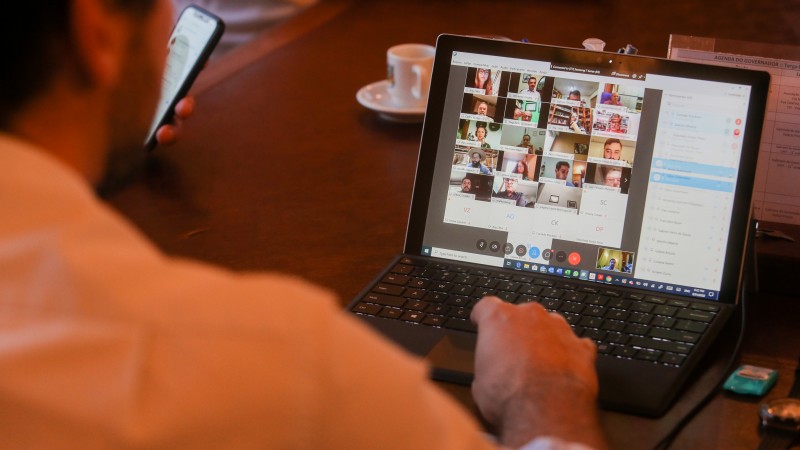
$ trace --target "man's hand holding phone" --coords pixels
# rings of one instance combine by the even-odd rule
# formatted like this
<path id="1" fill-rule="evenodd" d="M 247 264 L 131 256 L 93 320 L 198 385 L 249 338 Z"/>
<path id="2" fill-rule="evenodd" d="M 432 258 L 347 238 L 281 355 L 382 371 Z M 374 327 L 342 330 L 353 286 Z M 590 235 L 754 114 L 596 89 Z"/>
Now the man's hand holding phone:
<path id="1" fill-rule="evenodd" d="M 144 145 L 146 149 L 151 150 L 158 144 L 169 144 L 176 141 L 180 120 L 189 116 L 193 109 L 193 101 L 188 101 L 188 93 L 192 84 L 205 64 L 224 31 L 224 23 L 215 15 L 194 5 L 190 5 L 181 13 L 168 41 L 168 55 L 165 67 L 161 93 L 154 119 Z"/>
<path id="2" fill-rule="evenodd" d="M 193 113 L 195 106 L 195 101 L 193 96 L 187 96 L 180 100 L 176 105 L 173 118 L 173 123 L 163 125 L 156 131 L 156 139 L 159 145 L 172 145 L 177 141 L 180 134 L 181 126 L 182 121 L 188 119 Z"/>

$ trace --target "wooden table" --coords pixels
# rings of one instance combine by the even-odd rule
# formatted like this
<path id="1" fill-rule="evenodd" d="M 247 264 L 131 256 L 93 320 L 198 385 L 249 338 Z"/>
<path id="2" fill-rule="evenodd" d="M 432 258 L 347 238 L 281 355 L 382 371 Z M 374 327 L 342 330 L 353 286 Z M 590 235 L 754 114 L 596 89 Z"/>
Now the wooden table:
<path id="1" fill-rule="evenodd" d="M 199 110 L 186 126 L 180 144 L 155 150 L 144 176 L 109 200 L 167 253 L 208 261 L 236 270 L 274 270 L 296 274 L 333 289 L 347 303 L 402 247 L 422 125 L 386 123 L 357 103 L 354 94 L 362 86 L 385 77 L 385 49 L 402 42 L 434 43 L 438 33 L 497 35 L 555 45 L 579 47 L 585 37 L 601 37 L 612 51 L 631 42 L 642 54 L 665 56 L 670 33 L 796 44 L 800 35 L 800 7 L 797 2 L 707 1 L 640 2 L 586 1 L 543 2 L 493 1 L 324 1 L 319 5 L 241 48 L 213 62 L 195 85 Z M 679 437 L 673 448 L 755 448 L 758 439 L 755 403 L 718 396 Z M 786 393 L 798 346 L 792 344 L 792 322 L 764 331 L 750 327 L 742 359 L 782 369 L 782 380 L 772 394 Z M 603 420 L 615 448 L 650 448 L 690 403 L 680 404 L 660 421 L 607 413 Z M 761 295 L 755 308 L 757 321 L 790 320 L 774 311 L 787 305 L 798 318 L 798 299 L 777 299 Z M 725 349 L 720 349 L 706 374 L 708 379 L 725 361 Z M 464 402 L 470 402 L 466 389 L 447 387 Z"/>

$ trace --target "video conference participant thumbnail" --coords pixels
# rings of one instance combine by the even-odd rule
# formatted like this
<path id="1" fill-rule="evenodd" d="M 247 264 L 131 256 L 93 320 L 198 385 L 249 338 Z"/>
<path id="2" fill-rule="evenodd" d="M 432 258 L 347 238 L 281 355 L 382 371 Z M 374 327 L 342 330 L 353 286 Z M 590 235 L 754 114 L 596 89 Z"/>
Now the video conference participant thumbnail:
<path id="1" fill-rule="evenodd" d="M 586 170 L 586 162 L 580 161 L 574 161 L 570 159 L 551 156 L 542 156 L 542 161 L 539 168 L 538 181 L 546 183 L 561 185 L 571 187 L 582 187 L 584 174 Z"/>
<path id="2" fill-rule="evenodd" d="M 502 122 L 502 114 L 505 108 L 505 99 L 492 96 L 477 94 L 465 94 L 463 99 L 461 113 L 463 118 L 481 122 L 492 123 L 496 121 Z"/>
<path id="3" fill-rule="evenodd" d="M 591 108 L 574 106 L 552 103 L 548 115 L 547 128 L 552 130 L 565 131 L 582 134 L 590 134 L 592 129 L 593 117 L 593 112 Z"/>
<path id="4" fill-rule="evenodd" d="M 479 201 L 490 201 L 494 177 L 464 171 L 461 167 L 454 167 L 451 172 L 448 192 L 454 192 L 468 196 Z"/>
<path id="5" fill-rule="evenodd" d="M 504 123 L 512 125 L 525 125 L 537 128 L 545 128 L 546 124 L 547 114 L 540 113 L 548 108 L 548 104 L 535 100 L 514 100 L 509 98 L 505 103 Z"/>
<path id="6" fill-rule="evenodd" d="M 613 137 L 621 137 L 628 140 L 636 140 L 638 132 L 639 118 L 640 114 L 628 113 L 622 112 L 619 108 L 599 107 L 595 109 L 594 121 L 592 126 L 593 134 L 600 136 Z"/>
<path id="7" fill-rule="evenodd" d="M 469 93 L 496 96 L 503 96 L 507 95 L 509 74 L 500 70 L 494 70 L 486 68 L 481 68 L 471 67 L 467 69 L 465 88 L 464 92 Z"/>
<path id="8" fill-rule="evenodd" d="M 495 177 L 492 198 L 502 200 L 519 207 L 533 207 L 535 203 L 537 191 L 537 187 L 536 183 L 521 185 L 519 178 L 506 176 L 504 177 Z"/>
<path id="9" fill-rule="evenodd" d="M 588 157 L 590 138 L 589 136 L 566 132 L 562 132 L 549 129 L 546 133 L 544 149 L 544 154 L 550 156 L 565 157 L 580 161 L 586 161 Z"/>
<path id="10" fill-rule="evenodd" d="M 598 105 L 613 106 L 624 108 L 624 111 L 640 113 L 642 108 L 644 96 L 644 87 L 625 84 L 619 84 L 605 83 L 601 92 Z"/>
<path id="11" fill-rule="evenodd" d="M 616 190 L 623 194 L 627 194 L 629 189 L 631 174 L 631 169 L 626 167 L 599 164 L 595 163 L 587 163 L 585 180 L 587 184 L 602 186 Z"/>
<path id="12" fill-rule="evenodd" d="M 498 149 L 500 146 L 500 140 L 502 132 L 502 124 L 490 123 L 482 121 L 460 119 L 456 139 L 456 145 L 464 146 L 477 147 L 485 149 Z"/>
<path id="13" fill-rule="evenodd" d="M 501 149 L 521 151 L 531 154 L 541 154 L 545 142 L 546 130 L 532 127 L 519 126 L 515 126 L 504 124 L 501 136 L 500 145 Z"/>
<path id="14" fill-rule="evenodd" d="M 453 162 L 454 168 L 459 168 L 464 171 L 486 175 L 492 175 L 499 158 L 499 152 L 494 150 L 471 147 L 456 146 L 454 153 Z"/>
<path id="15" fill-rule="evenodd" d="M 551 100 L 551 103 L 579 107 L 593 108 L 596 103 L 597 97 L 599 93 L 599 83 L 590 81 L 556 77 L 554 81 Z"/>
<path id="16" fill-rule="evenodd" d="M 596 264 L 596 268 L 600 270 L 626 273 L 631 274 L 633 273 L 634 261 L 635 254 L 631 252 L 622 251 L 618 249 L 604 248 L 601 247 L 598 251 L 598 255 Z"/>
<path id="17" fill-rule="evenodd" d="M 528 73 L 522 73 L 510 72 L 509 88 L 507 96 L 510 98 L 520 100 L 549 101 L 550 95 L 550 91 L 545 91 L 548 78 L 540 74 Z"/>
<path id="18" fill-rule="evenodd" d="M 579 210 L 583 190 L 561 185 L 539 182 L 536 207 L 557 207 L 566 210 Z"/>
<path id="19" fill-rule="evenodd" d="M 535 180 L 538 155 L 532 154 L 504 151 L 499 159 L 499 171 L 505 174 L 510 174 L 523 181 L 530 181 Z"/>
<path id="20" fill-rule="evenodd" d="M 617 165 L 628 167 L 632 167 L 634 158 L 635 148 L 636 142 L 615 137 L 611 137 L 593 136 L 589 144 L 588 159 L 590 162 L 594 162 L 602 164 Z"/>

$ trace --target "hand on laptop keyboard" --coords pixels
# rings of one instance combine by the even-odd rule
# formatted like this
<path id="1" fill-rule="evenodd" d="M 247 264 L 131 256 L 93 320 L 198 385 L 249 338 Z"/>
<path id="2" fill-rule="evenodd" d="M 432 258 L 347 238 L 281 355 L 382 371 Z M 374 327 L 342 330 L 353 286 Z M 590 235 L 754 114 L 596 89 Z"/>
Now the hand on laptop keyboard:
<path id="1" fill-rule="evenodd" d="M 595 364 L 596 348 L 591 340 L 577 337 L 563 317 L 554 313 L 549 313 L 538 303 L 515 305 L 504 302 L 496 297 L 485 297 L 475 305 L 470 318 L 478 327 L 475 363 L 475 377 L 472 387 L 474 399 L 484 417 L 495 425 L 503 443 L 510 446 L 520 446 L 535 436 L 555 436 L 570 441 L 584 443 L 597 449 L 606 447 L 597 419 L 596 401 L 598 386 Z"/>

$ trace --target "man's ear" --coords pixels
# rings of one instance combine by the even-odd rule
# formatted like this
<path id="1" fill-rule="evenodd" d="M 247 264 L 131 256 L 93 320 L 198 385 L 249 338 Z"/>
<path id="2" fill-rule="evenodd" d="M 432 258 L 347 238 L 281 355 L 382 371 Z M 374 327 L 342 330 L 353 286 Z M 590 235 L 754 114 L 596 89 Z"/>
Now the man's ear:
<path id="1" fill-rule="evenodd" d="M 75 54 L 77 68 L 89 84 L 101 87 L 113 86 L 119 78 L 132 30 L 132 21 L 122 11 L 115 9 L 110 0 L 71 0 L 72 7 L 70 13 L 71 36 Z"/>

